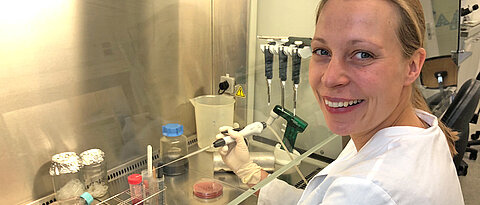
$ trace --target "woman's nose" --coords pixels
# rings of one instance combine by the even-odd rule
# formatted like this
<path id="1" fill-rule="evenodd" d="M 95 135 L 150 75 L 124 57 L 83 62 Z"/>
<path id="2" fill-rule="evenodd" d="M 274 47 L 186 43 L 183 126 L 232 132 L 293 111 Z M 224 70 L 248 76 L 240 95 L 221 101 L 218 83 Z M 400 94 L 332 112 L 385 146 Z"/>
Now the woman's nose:
<path id="1" fill-rule="evenodd" d="M 347 75 L 346 74 L 346 67 L 345 63 L 338 59 L 336 59 L 332 58 L 329 63 L 325 72 L 321 79 L 325 87 L 329 88 L 340 87 L 348 84 L 349 83 L 349 79 Z"/>

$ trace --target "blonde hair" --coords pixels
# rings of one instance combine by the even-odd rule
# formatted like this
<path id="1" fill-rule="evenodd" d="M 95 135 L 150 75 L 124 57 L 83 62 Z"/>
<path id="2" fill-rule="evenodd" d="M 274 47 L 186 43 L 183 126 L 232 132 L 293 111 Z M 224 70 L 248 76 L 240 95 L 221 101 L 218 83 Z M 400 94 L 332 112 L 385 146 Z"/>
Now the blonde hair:
<path id="1" fill-rule="evenodd" d="M 414 54 L 416 50 L 424 47 L 425 25 L 425 20 L 422 5 L 418 0 L 387 0 L 394 5 L 399 15 L 399 25 L 396 32 L 398 38 L 401 44 L 404 57 L 409 58 Z M 412 90 L 411 103 L 414 108 L 422 110 L 431 113 L 431 112 L 423 96 L 415 84 L 412 84 Z M 453 156 L 457 154 L 454 143 L 458 138 L 458 132 L 454 132 L 439 120 L 438 122 L 439 126 L 446 136 L 451 155 Z M 322 0 L 319 5 L 316 20 L 317 23 L 321 12 L 328 0 Z"/>

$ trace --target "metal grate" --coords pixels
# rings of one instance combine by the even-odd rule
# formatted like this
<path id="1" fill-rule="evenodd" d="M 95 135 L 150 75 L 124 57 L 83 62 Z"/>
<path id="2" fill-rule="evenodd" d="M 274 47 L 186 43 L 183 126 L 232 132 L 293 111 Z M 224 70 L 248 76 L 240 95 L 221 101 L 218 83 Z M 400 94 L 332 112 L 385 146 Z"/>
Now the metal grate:
<path id="1" fill-rule="evenodd" d="M 41 198 L 37 200 L 33 201 L 29 203 L 27 204 L 29 205 L 47 205 L 51 204 L 56 201 L 55 196 L 55 194 L 53 193 L 49 195 Z"/>
<path id="2" fill-rule="evenodd" d="M 192 139 L 187 142 L 188 146 L 189 146 L 193 145 L 197 143 L 197 138 L 193 138 L 195 139 Z"/>
<path id="3" fill-rule="evenodd" d="M 188 137 L 187 138 L 187 146 L 189 146 L 189 147 L 193 145 L 197 144 L 198 141 L 196 135 L 192 135 Z"/>
<path id="4" fill-rule="evenodd" d="M 55 197 L 53 200 L 48 201 L 44 203 L 41 204 L 43 205 L 47 205 L 51 204 L 56 201 Z"/>
<path id="5" fill-rule="evenodd" d="M 142 156 L 142 157 L 136 159 L 128 162 L 124 164 L 112 169 L 107 172 L 108 182 L 110 182 L 134 172 L 139 171 L 146 168 L 147 161 L 146 156 Z M 155 162 L 159 160 L 159 155 L 157 150 L 157 153 L 153 154 L 152 159 L 153 157 L 153 162 Z"/>
<path id="6" fill-rule="evenodd" d="M 51 204 L 56 201 L 55 195 L 53 194 L 49 196 L 48 196 L 42 204 L 43 205 L 47 205 Z"/>

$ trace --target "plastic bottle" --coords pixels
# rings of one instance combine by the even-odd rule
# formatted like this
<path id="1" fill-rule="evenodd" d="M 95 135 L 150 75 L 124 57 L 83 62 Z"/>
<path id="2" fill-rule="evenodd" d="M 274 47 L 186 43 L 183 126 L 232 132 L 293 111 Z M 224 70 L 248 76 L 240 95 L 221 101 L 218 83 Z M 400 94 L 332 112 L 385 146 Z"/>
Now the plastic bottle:
<path id="1" fill-rule="evenodd" d="M 94 200 L 92 196 L 87 192 L 84 192 L 81 196 L 77 197 L 73 197 L 68 199 L 57 201 L 51 204 L 54 205 L 90 205 L 93 201 Z"/>
<path id="2" fill-rule="evenodd" d="M 183 135 L 183 126 L 179 124 L 167 124 L 162 127 L 163 132 L 163 136 L 160 141 L 160 152 L 161 158 L 163 163 L 167 163 L 174 160 L 184 156 L 188 154 L 187 145 L 187 139 L 185 135 Z M 183 174 L 187 171 L 188 167 L 188 159 L 184 159 L 177 162 L 167 166 L 163 167 L 163 171 L 165 175 L 178 175 Z"/>
<path id="3" fill-rule="evenodd" d="M 142 176 L 139 174 L 132 174 L 127 177 L 130 190 L 132 204 L 136 204 L 141 201 L 143 200 L 143 195 L 142 180 Z M 142 203 L 140 203 L 140 205 L 144 204 Z"/>

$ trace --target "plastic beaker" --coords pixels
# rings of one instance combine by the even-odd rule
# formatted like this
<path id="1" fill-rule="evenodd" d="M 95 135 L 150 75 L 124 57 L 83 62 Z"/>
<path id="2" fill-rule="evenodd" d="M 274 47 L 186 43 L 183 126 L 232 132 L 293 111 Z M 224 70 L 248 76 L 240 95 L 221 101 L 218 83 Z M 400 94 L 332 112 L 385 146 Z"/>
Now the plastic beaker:
<path id="1" fill-rule="evenodd" d="M 204 148 L 211 145 L 215 141 L 215 137 L 219 132 L 219 128 L 222 126 L 232 126 L 234 118 L 234 106 L 235 100 L 232 96 L 218 95 L 205 95 L 190 99 L 195 109 L 196 130 L 198 143 L 199 148 Z M 210 149 L 207 151 L 213 151 L 216 149 Z"/>

